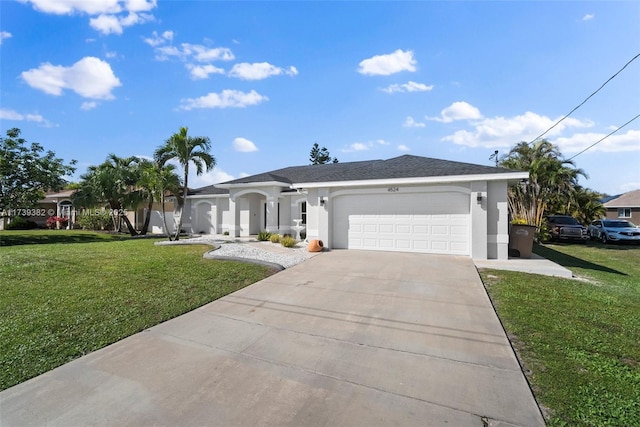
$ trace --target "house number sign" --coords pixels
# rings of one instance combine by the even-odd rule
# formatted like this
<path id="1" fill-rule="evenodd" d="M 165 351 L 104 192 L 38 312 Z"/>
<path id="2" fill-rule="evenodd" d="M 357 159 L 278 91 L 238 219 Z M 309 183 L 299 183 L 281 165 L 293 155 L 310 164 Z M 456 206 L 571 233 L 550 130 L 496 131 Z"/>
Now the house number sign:
<path id="1" fill-rule="evenodd" d="M 397 187 L 389 187 L 388 190 L 388 192 L 399 192 L 399 188 Z"/>

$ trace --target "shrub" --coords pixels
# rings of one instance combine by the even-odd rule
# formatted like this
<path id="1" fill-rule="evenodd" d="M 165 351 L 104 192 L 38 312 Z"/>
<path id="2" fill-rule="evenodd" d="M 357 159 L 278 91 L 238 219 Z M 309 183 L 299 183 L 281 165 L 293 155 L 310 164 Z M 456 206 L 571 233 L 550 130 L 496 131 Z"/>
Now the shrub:
<path id="1" fill-rule="evenodd" d="M 528 224 L 526 219 L 522 218 L 516 218 L 511 221 L 511 223 L 514 225 L 526 225 Z"/>
<path id="2" fill-rule="evenodd" d="M 25 218 L 20 216 L 16 216 L 11 218 L 11 222 L 5 226 L 5 230 L 26 230 L 35 229 L 39 226 L 34 222 Z"/>
<path id="3" fill-rule="evenodd" d="M 281 238 L 280 242 L 284 247 L 291 248 L 295 246 L 298 243 L 296 239 L 292 237 L 288 236 Z"/>
<path id="4" fill-rule="evenodd" d="M 50 216 L 52 217 L 47 218 L 46 222 L 47 226 L 51 229 L 53 229 L 57 228 L 59 222 L 61 228 L 63 228 L 67 226 L 68 222 L 68 218 L 66 217 Z"/>
<path id="5" fill-rule="evenodd" d="M 278 234 L 272 234 L 269 239 L 271 242 L 272 243 L 280 243 L 281 240 L 281 236 Z"/>
<path id="6" fill-rule="evenodd" d="M 229 236 L 229 231 L 224 231 L 223 234 L 225 236 Z"/>
<path id="7" fill-rule="evenodd" d="M 272 234 L 266 231 L 261 231 L 258 235 L 257 237 L 258 241 L 267 241 L 270 239 L 271 235 Z"/>
<path id="8" fill-rule="evenodd" d="M 99 210 L 94 212 L 83 214 L 78 216 L 77 220 L 77 224 L 84 229 L 89 230 L 108 230 L 112 228 L 113 224 L 111 216 L 108 211 Z"/>

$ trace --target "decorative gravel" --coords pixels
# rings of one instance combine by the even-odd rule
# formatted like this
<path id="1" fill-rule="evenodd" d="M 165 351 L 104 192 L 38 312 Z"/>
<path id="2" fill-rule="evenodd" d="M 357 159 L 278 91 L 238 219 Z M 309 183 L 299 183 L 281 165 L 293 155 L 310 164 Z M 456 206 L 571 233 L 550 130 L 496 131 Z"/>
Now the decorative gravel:
<path id="1" fill-rule="evenodd" d="M 245 259 L 280 265 L 285 268 L 289 268 L 317 254 L 308 252 L 306 248 L 306 244 L 302 242 L 292 248 L 286 248 L 280 245 L 267 242 L 245 242 L 224 240 L 211 237 L 199 237 L 195 238 L 185 239 L 171 242 L 167 241 L 158 242 L 155 244 L 162 245 L 199 244 L 206 244 L 214 247 L 214 249 L 206 253 L 204 257 L 209 259 L 222 258 L 236 258 Z"/>

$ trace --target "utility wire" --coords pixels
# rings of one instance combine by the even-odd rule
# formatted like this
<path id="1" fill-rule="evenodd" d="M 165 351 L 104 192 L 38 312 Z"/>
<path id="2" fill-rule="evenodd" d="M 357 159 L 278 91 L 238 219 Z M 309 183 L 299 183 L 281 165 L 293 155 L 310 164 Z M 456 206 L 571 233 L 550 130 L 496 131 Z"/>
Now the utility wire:
<path id="1" fill-rule="evenodd" d="M 610 133 L 581 151 L 570 158 L 566 160 L 569 161 L 573 159 L 579 155 L 585 152 L 593 147 L 607 138 L 620 130 L 635 120 L 639 118 L 640 118 L 640 113 L 633 118 L 621 126 L 614 130 Z"/>
<path id="2" fill-rule="evenodd" d="M 532 144 L 553 129 L 563 121 L 584 104 L 592 97 L 596 94 L 608 83 L 613 79 L 629 65 L 640 56 L 640 53 L 639 53 L 630 60 L 619 70 L 602 84 L 597 90 L 592 93 L 583 101 L 577 106 L 548 129 L 527 144 Z"/>

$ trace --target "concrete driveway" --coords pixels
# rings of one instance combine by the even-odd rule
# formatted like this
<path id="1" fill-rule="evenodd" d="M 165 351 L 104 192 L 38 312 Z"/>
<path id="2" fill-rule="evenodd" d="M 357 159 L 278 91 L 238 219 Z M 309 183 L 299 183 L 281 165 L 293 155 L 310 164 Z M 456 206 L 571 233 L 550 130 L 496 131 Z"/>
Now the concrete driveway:
<path id="1" fill-rule="evenodd" d="M 471 259 L 464 257 L 342 250 L 325 253 L 185 315 L 138 334 L 0 393 L 0 425 L 205 425 L 238 426 L 275 425 L 370 426 L 376 425 L 467 426 L 501 425 L 544 426 L 544 422 L 499 321 L 494 312 Z"/>

